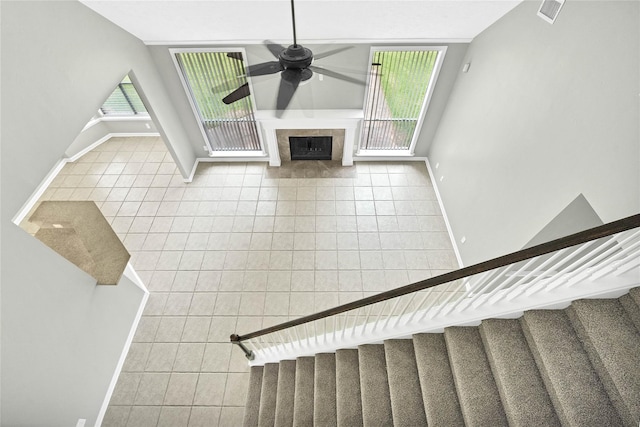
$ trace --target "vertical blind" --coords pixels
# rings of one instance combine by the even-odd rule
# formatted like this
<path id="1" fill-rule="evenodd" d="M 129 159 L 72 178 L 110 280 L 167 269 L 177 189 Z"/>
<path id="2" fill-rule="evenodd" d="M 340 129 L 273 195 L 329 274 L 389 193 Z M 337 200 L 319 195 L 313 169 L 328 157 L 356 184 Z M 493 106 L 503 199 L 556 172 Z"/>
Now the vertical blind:
<path id="1" fill-rule="evenodd" d="M 146 114 L 147 111 L 142 101 L 128 76 L 125 76 L 122 82 L 118 84 L 118 85 L 109 97 L 104 103 L 100 109 L 103 115 L 125 115 Z"/>
<path id="2" fill-rule="evenodd" d="M 246 97 L 229 105 L 223 103 L 222 98 L 240 86 L 247 82 L 243 61 L 228 56 L 226 52 L 184 52 L 175 54 L 187 85 L 200 122 L 212 149 L 216 151 L 256 151 L 261 150 L 251 98 Z M 241 58 L 240 52 L 234 52 L 232 56 Z"/>
<path id="3" fill-rule="evenodd" d="M 375 51 L 373 55 L 373 64 L 371 68 L 370 81 L 365 108 L 365 117 L 360 148 L 367 150 L 409 150 L 424 103 L 427 92 L 439 52 L 438 50 L 422 50 L 420 51 Z"/>

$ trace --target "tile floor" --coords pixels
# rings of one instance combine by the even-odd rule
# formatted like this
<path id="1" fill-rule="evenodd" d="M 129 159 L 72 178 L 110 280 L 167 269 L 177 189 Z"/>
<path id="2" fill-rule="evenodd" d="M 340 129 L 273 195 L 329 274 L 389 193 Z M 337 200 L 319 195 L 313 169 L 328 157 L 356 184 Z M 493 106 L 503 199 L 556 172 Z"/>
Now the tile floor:
<path id="1" fill-rule="evenodd" d="M 245 333 L 458 268 L 455 256 L 424 162 L 360 163 L 346 169 L 324 162 L 298 162 L 273 169 L 265 163 L 200 163 L 192 183 L 185 185 L 161 138 L 141 138 L 113 138 L 75 162 L 67 164 L 43 196 L 43 200 L 94 200 L 132 255 L 132 263 L 151 293 L 104 421 L 103 426 L 240 426 L 248 381 L 248 367 L 242 353 L 228 342 L 230 333 Z"/>

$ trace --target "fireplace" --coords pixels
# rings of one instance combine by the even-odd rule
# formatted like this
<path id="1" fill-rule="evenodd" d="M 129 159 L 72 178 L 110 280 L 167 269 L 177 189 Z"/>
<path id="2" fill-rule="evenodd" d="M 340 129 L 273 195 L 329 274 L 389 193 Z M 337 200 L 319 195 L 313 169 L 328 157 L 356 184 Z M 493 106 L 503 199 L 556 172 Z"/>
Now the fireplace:
<path id="1" fill-rule="evenodd" d="M 291 160 L 332 160 L 332 136 L 303 136 L 305 137 L 290 136 L 289 141 L 291 157 Z"/>
<path id="2" fill-rule="evenodd" d="M 291 151 L 289 137 L 302 137 L 331 136 L 331 160 L 341 162 L 343 166 L 351 166 L 353 162 L 353 155 L 359 128 L 364 115 L 362 110 L 313 110 L 313 117 L 308 117 L 307 112 L 296 110 L 288 110 L 283 117 L 276 117 L 276 111 L 257 110 L 256 119 L 263 137 L 271 166 L 280 166 L 282 162 L 291 162 Z"/>

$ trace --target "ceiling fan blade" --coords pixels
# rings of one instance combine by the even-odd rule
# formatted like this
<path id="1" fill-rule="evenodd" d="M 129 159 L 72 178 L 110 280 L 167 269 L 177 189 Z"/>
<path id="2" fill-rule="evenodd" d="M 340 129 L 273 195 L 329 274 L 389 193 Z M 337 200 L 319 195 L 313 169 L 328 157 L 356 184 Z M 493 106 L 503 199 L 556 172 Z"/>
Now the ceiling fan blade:
<path id="1" fill-rule="evenodd" d="M 241 61 L 243 61 L 243 57 L 241 52 L 228 52 L 226 56 L 230 58 L 235 59 Z"/>
<path id="2" fill-rule="evenodd" d="M 222 92 L 227 92 L 235 87 L 238 87 L 246 82 L 246 76 L 242 75 L 227 80 L 211 88 L 212 93 L 216 94 Z"/>
<path id="3" fill-rule="evenodd" d="M 302 74 L 300 70 L 288 69 L 282 74 L 277 99 L 276 109 L 277 111 L 277 117 L 281 117 L 282 113 L 288 106 L 292 98 L 302 79 Z"/>
<path id="4" fill-rule="evenodd" d="M 272 61 L 270 62 L 263 63 L 252 65 L 247 68 L 247 75 L 251 77 L 273 74 L 277 73 L 283 70 L 282 65 L 277 61 Z"/>
<path id="5" fill-rule="evenodd" d="M 275 58 L 279 58 L 279 55 L 284 49 L 285 51 L 285 47 L 270 40 L 265 40 L 264 43 L 267 48 L 272 54 Z"/>
<path id="6" fill-rule="evenodd" d="M 319 59 L 325 58 L 343 51 L 348 50 L 353 48 L 353 46 L 346 46 L 348 47 L 344 47 L 325 52 L 318 54 L 314 54 L 314 59 L 318 60 Z"/>
<path id="7" fill-rule="evenodd" d="M 307 67 L 314 72 L 345 81 L 361 85 L 366 85 L 366 82 L 347 76 L 343 74 L 322 68 L 314 66 Z"/>
<path id="8" fill-rule="evenodd" d="M 228 95 L 223 99 L 224 104 L 230 104 L 237 101 L 250 95 L 250 92 L 248 83 L 245 83 L 234 91 Z"/>

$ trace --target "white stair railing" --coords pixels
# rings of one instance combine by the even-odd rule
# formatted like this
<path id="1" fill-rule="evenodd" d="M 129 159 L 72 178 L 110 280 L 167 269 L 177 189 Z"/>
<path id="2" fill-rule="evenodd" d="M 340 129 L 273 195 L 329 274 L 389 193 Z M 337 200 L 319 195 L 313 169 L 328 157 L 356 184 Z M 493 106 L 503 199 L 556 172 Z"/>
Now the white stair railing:
<path id="1" fill-rule="evenodd" d="M 574 299 L 621 295 L 632 287 L 640 285 L 640 214 L 626 219 L 462 269 L 306 317 L 242 336 L 232 335 L 232 342 L 241 344 L 252 364 L 261 364 L 324 352 L 332 352 L 340 348 L 352 348 L 365 343 L 381 342 L 386 339 L 408 337 L 417 332 L 440 332 L 444 327 L 477 324 L 488 317 L 518 317 L 526 310 L 552 306 L 556 308 L 567 305 Z M 602 234 L 607 227 L 610 232 Z"/>

